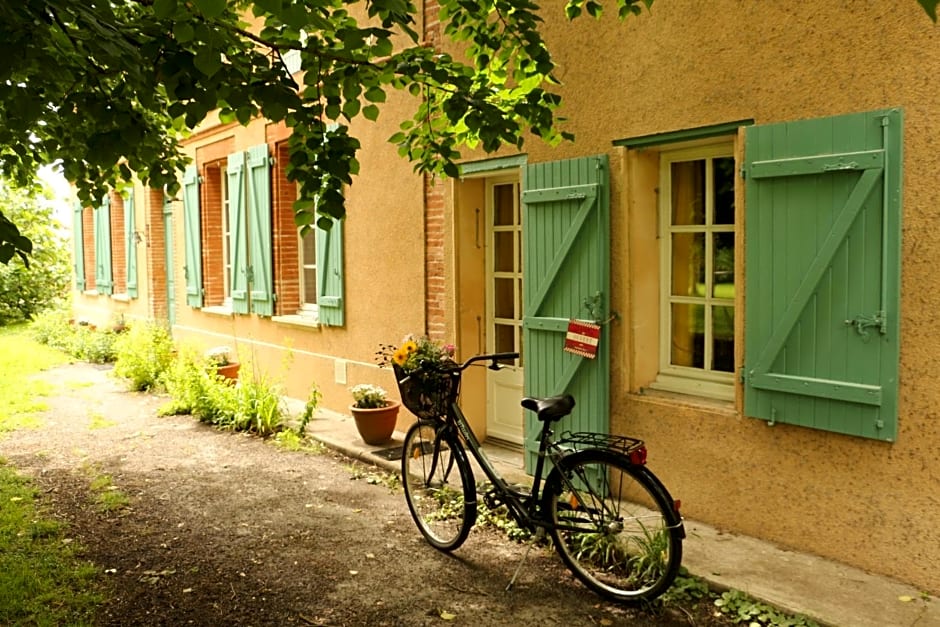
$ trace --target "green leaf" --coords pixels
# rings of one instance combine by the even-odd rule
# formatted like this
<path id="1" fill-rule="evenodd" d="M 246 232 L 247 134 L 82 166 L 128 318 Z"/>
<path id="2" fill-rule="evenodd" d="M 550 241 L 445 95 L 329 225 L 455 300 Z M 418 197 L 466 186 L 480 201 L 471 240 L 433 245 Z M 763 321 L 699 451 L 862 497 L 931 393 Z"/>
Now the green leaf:
<path id="1" fill-rule="evenodd" d="M 367 119 L 371 121 L 376 121 L 379 115 L 379 109 L 376 105 L 372 104 L 362 107 L 362 115 Z"/>
<path id="2" fill-rule="evenodd" d="M 174 37 L 181 43 L 187 43 L 193 40 L 194 32 L 192 25 L 187 22 L 175 22 L 173 28 Z"/>
<path id="3" fill-rule="evenodd" d="M 195 57 L 193 61 L 195 67 L 208 77 L 212 77 L 221 69 L 222 65 L 221 57 L 218 51 L 212 48 L 203 48 Z"/>
<path id="4" fill-rule="evenodd" d="M 171 17 L 176 12 L 177 6 L 177 0 L 154 0 L 153 7 L 154 14 L 157 18 L 164 19 Z"/>
<path id="5" fill-rule="evenodd" d="M 386 101 L 386 95 L 384 90 L 379 87 L 375 86 L 369 88 L 364 95 L 366 99 L 370 102 L 375 103 L 381 103 Z"/>
<path id="6" fill-rule="evenodd" d="M 225 9 L 227 4 L 226 0 L 192 0 L 198 9 L 208 18 L 215 18 L 221 16 Z"/>

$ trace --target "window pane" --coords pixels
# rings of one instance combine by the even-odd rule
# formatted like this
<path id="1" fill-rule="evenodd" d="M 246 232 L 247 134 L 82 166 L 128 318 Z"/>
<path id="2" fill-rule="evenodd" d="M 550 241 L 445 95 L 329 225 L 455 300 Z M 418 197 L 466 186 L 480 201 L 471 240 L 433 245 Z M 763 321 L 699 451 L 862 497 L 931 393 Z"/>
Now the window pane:
<path id="1" fill-rule="evenodd" d="M 301 237 L 301 241 L 300 262 L 302 270 L 302 299 L 303 304 L 312 305 L 317 303 L 317 287 L 316 282 L 317 278 L 316 265 L 316 234 L 314 230 L 311 230 Z"/>
<path id="2" fill-rule="evenodd" d="M 672 225 L 701 225 L 705 223 L 704 217 L 705 199 L 705 160 L 683 162 L 675 162 L 671 164 L 672 184 Z"/>
<path id="3" fill-rule="evenodd" d="M 494 281 L 494 316 L 498 318 L 514 319 L 514 302 L 513 279 L 497 278 Z"/>
<path id="4" fill-rule="evenodd" d="M 495 352 L 516 352 L 515 339 L 515 325 L 501 324 L 495 325 Z M 506 360 L 506 363 L 513 363 L 513 360 Z"/>
<path id="5" fill-rule="evenodd" d="M 705 253 L 705 233 L 673 233 L 672 238 L 672 294 L 684 296 L 705 296 L 705 269 L 704 265 Z"/>
<path id="6" fill-rule="evenodd" d="M 317 302 L 316 267 L 311 268 L 305 268 L 303 272 L 303 300 L 304 304 L 316 304 Z"/>
<path id="7" fill-rule="evenodd" d="M 302 237 L 302 265 L 315 265 L 316 262 L 315 249 L 316 236 L 313 228 Z"/>
<path id="8" fill-rule="evenodd" d="M 734 307 L 714 307 L 712 324 L 713 332 L 713 369 L 726 372 L 733 372 L 734 362 Z"/>
<path id="9" fill-rule="evenodd" d="M 698 305 L 675 303 L 672 306 L 672 338 L 671 361 L 673 365 L 704 368 L 704 305 Z"/>
<path id="10" fill-rule="evenodd" d="M 713 237 L 713 250 L 714 254 L 713 267 L 713 296 L 720 298 L 734 298 L 734 243 L 735 237 L 733 232 L 715 233 Z"/>
<path id="11" fill-rule="evenodd" d="M 514 184 L 504 184 L 493 187 L 494 201 L 494 226 L 509 226 L 515 224 L 514 207 L 515 209 L 514 194 Z"/>
<path id="12" fill-rule="evenodd" d="M 734 196 L 735 173 L 734 168 L 734 159 L 730 157 L 718 158 L 713 160 L 714 209 L 713 224 L 734 224 L 735 215 Z"/>
<path id="13" fill-rule="evenodd" d="M 508 232 L 503 231 L 494 233 L 494 270 L 497 272 L 513 272 L 513 262 L 514 248 L 513 244 L 514 236 L 514 232 Z"/>

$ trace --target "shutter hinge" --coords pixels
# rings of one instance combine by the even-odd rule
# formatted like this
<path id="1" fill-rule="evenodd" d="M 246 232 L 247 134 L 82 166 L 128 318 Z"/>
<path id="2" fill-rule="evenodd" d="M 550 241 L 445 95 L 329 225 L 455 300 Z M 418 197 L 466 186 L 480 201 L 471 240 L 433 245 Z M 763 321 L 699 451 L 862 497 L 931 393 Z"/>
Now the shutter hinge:
<path id="1" fill-rule="evenodd" d="M 246 279 L 249 284 L 253 284 L 253 268 L 250 266 L 245 269 L 245 271 Z"/>
<path id="2" fill-rule="evenodd" d="M 746 383 L 747 379 L 746 367 L 742 366 L 739 371 L 739 378 L 742 383 Z"/>
<path id="3" fill-rule="evenodd" d="M 745 179 L 746 179 L 747 175 L 747 168 L 743 165 L 740 169 L 740 178 Z"/>

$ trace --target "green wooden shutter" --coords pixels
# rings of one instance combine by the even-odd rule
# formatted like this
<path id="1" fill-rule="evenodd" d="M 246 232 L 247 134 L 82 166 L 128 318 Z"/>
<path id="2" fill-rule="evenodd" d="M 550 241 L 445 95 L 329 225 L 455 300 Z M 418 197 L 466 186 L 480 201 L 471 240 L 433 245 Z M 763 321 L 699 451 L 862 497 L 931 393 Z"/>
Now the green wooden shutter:
<path id="1" fill-rule="evenodd" d="M 563 430 L 607 432 L 609 428 L 609 327 L 603 327 L 597 357 L 589 359 L 562 351 L 569 319 L 606 320 L 609 308 L 609 169 L 606 154 L 587 158 L 527 165 L 524 170 L 522 228 L 524 287 L 523 345 L 525 349 L 525 393 L 529 396 L 546 396 L 566 392 L 574 395 L 577 404 L 572 415 L 564 419 L 559 428 Z M 526 417 L 526 466 L 533 469 L 537 444 L 533 436 L 539 429 L 537 419 L 528 411 Z"/>
<path id="2" fill-rule="evenodd" d="M 900 248 L 902 151 L 902 115 L 900 110 L 888 110 L 747 128 L 746 155 L 745 414 L 751 417 L 891 441 L 896 437 L 899 351 Z"/>
<path id="3" fill-rule="evenodd" d="M 247 149 L 248 183 L 248 212 L 250 245 L 251 311 L 257 315 L 271 316 L 274 312 L 272 236 L 270 161 L 266 143 Z"/>
<path id="4" fill-rule="evenodd" d="M 137 244 L 135 218 L 135 203 L 134 190 L 130 189 L 124 204 L 125 247 L 126 287 L 128 296 L 136 299 L 138 295 L 137 268 Z"/>
<path id="5" fill-rule="evenodd" d="M 80 201 L 76 200 L 73 209 L 73 246 L 74 268 L 77 291 L 84 291 L 86 286 L 84 259 L 84 239 L 83 217 L 84 209 Z"/>
<path id="6" fill-rule="evenodd" d="M 229 284 L 232 310 L 236 313 L 248 313 L 248 287 L 250 279 L 248 257 L 246 206 L 248 202 L 246 191 L 246 156 L 244 152 L 238 152 L 227 156 L 228 224 L 229 231 L 228 252 L 230 265 Z"/>
<path id="7" fill-rule="evenodd" d="M 186 284 L 187 304 L 192 307 L 203 307 L 201 248 L 200 209 L 199 204 L 199 178 L 197 169 L 195 165 L 189 165 L 184 172 L 183 191 L 184 234 L 185 262 L 184 271 Z"/>
<path id="8" fill-rule="evenodd" d="M 113 279 L 111 233 L 110 204 L 110 199 L 106 194 L 103 198 L 101 206 L 94 213 L 95 235 L 96 285 L 97 292 L 101 294 L 113 294 Z"/>
<path id="9" fill-rule="evenodd" d="M 331 229 L 322 229 L 316 226 L 317 286 L 317 299 L 319 320 L 321 324 L 328 326 L 343 326 L 345 322 L 344 315 L 344 277 L 343 254 L 343 220 L 334 220 Z"/>

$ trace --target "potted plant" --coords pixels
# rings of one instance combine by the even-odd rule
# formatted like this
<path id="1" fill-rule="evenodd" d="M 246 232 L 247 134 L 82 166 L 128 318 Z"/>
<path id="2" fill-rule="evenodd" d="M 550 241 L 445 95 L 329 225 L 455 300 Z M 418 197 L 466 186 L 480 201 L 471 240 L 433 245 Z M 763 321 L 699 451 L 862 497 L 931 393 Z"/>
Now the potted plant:
<path id="1" fill-rule="evenodd" d="M 367 444 L 375 445 L 389 441 L 394 433 L 400 402 L 387 399 L 387 392 L 381 387 L 369 384 L 360 384 L 349 388 L 355 402 L 350 406 L 350 411 L 355 421 L 357 430 L 362 438 Z"/>
<path id="2" fill-rule="evenodd" d="M 237 380 L 240 367 L 240 363 L 234 360 L 231 356 L 231 349 L 226 346 L 220 346 L 209 349 L 204 355 L 208 363 L 209 367 L 214 369 L 217 373 L 231 381 Z"/>

